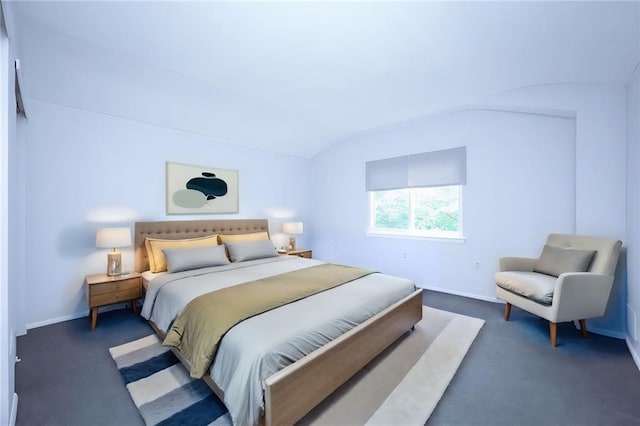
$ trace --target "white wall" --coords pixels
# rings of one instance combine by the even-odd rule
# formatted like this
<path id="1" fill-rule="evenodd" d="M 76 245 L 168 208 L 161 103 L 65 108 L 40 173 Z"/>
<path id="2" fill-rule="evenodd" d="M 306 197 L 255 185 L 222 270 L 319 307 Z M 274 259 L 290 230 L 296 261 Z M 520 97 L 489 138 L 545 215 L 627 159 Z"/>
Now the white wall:
<path id="1" fill-rule="evenodd" d="M 627 340 L 636 362 L 640 369 L 640 237 L 640 95 L 640 66 L 637 66 L 627 88 L 627 151 L 627 232 L 626 241 L 628 246 L 627 255 L 628 274 L 627 297 Z"/>
<path id="2" fill-rule="evenodd" d="M 580 234 L 616 238 L 623 241 L 623 247 L 610 300 L 605 317 L 588 320 L 588 328 L 593 331 L 620 338 L 624 338 L 626 294 L 626 208 L 626 94 L 624 86 L 597 84 L 586 85 L 576 84 L 565 84 L 528 87 L 503 93 L 486 99 L 488 103 L 529 107 L 555 108 L 576 111 L 576 155 L 575 159 L 576 175 L 576 232 Z"/>
<path id="3" fill-rule="evenodd" d="M 430 118 L 417 123 L 337 144 L 313 158 L 312 189 L 314 256 L 327 260 L 363 266 L 413 279 L 418 285 L 495 301 L 494 276 L 499 256 L 509 255 L 538 256 L 548 232 L 575 232 L 575 120 L 569 117 L 495 111 L 464 110 Z M 467 182 L 463 191 L 463 222 L 465 243 L 456 243 L 430 240 L 371 237 L 365 235 L 368 223 L 368 196 L 364 189 L 364 169 L 366 161 L 459 146 L 467 146 Z M 475 262 L 480 262 L 480 269 L 475 269 Z"/>
<path id="4" fill-rule="evenodd" d="M 624 87 L 609 85 L 549 85 L 511 91 L 482 100 L 485 105 L 521 110 L 562 111 L 575 114 L 575 120 L 561 120 L 529 114 L 513 116 L 497 112 L 459 112 L 425 120 L 402 128 L 388 130 L 331 147 L 314 158 L 313 204 L 314 244 L 315 254 L 336 261 L 355 263 L 408 277 L 427 287 L 437 287 L 449 292 L 494 300 L 493 274 L 499 257 L 505 255 L 537 256 L 546 235 L 552 232 L 564 232 L 626 239 L 626 96 Z M 364 161 L 460 145 L 469 145 L 468 159 L 469 175 L 464 191 L 464 225 L 467 242 L 460 244 L 415 240 L 365 238 L 368 206 L 363 184 Z M 624 337 L 626 270 L 623 251 L 606 316 L 588 321 L 590 330 L 619 338 Z M 559 141 L 574 140 L 571 152 L 563 151 L 568 145 Z M 476 261 L 480 262 L 480 271 L 472 268 Z M 553 176 L 562 168 L 566 174 Z"/>
<path id="5" fill-rule="evenodd" d="M 9 46 L 4 26 L 0 23 L 0 139 L 0 387 L 0 424 L 9 424 L 11 399 L 14 387 L 14 367 L 9 350 L 10 346 L 9 286 L 8 281 L 8 240 L 7 236 L 8 230 L 8 175 L 7 170 L 8 162 L 9 130 L 9 84 L 8 73 L 10 69 L 8 55 Z"/>
<path id="6" fill-rule="evenodd" d="M 0 219 L 0 237 L 1 241 L 0 252 L 0 361 L 1 380 L 0 424 L 9 424 L 15 420 L 17 397 L 14 392 L 15 386 L 16 333 L 22 331 L 19 325 L 22 308 L 20 295 L 23 283 L 20 278 L 24 271 L 23 265 L 18 261 L 14 251 L 14 243 L 23 236 L 13 228 L 17 216 L 21 213 L 17 205 L 13 205 L 14 195 L 20 190 L 20 168 L 18 160 L 24 147 L 23 127 L 17 126 L 15 88 L 15 71 L 14 64 L 17 50 L 15 43 L 7 38 L 7 33 L 2 25 L 0 45 L 1 80 L 0 96 L 2 104 L 0 127 L 1 131 L 0 170 L 0 192 L 1 196 Z"/>
<path id="7" fill-rule="evenodd" d="M 273 233 L 281 232 L 279 224 L 287 217 L 304 220 L 308 217 L 309 160 L 301 158 L 235 146 L 190 133 L 75 109 L 30 99 L 27 132 L 26 223 L 27 227 L 26 250 L 29 255 L 26 277 L 26 297 L 29 302 L 25 320 L 28 328 L 84 314 L 87 310 L 82 279 L 86 274 L 104 272 L 107 252 L 95 249 L 95 229 L 112 221 L 129 226 L 136 220 L 235 218 L 270 218 Z M 239 170 L 239 190 L 240 210 L 238 215 L 165 216 L 165 165 L 167 161 Z M 133 263 L 132 250 L 123 251 L 124 262 Z M 306 245 L 305 235 L 301 235 L 300 246 Z"/>
<path id="8" fill-rule="evenodd" d="M 9 205 L 9 226 L 8 235 L 10 250 L 8 254 L 10 291 L 9 297 L 11 301 L 10 308 L 10 315 L 12 319 L 12 329 L 16 335 L 22 335 L 26 333 L 25 320 L 25 294 L 27 261 L 26 252 L 26 188 L 25 184 L 26 170 L 26 133 L 27 119 L 22 113 L 16 117 L 16 123 L 14 135 L 10 141 L 9 152 Z"/>

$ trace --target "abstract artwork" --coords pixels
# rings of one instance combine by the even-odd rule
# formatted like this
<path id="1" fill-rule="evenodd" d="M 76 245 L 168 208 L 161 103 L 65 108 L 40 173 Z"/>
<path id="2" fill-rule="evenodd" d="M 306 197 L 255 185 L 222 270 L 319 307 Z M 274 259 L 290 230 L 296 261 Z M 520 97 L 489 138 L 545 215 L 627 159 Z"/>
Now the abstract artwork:
<path id="1" fill-rule="evenodd" d="M 238 170 L 232 170 L 202 167 L 177 163 L 167 162 L 166 166 L 167 188 L 167 214 L 233 213 L 238 213 Z"/>

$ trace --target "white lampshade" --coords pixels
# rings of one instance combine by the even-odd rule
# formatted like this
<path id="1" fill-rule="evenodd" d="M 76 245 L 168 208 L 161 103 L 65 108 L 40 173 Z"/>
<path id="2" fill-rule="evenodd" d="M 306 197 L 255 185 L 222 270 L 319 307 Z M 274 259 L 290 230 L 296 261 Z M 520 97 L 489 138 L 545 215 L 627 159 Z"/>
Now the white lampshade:
<path id="1" fill-rule="evenodd" d="M 96 248 L 113 248 L 131 246 L 131 232 L 129 228 L 101 228 L 97 230 L 96 237 Z"/>
<path id="2" fill-rule="evenodd" d="M 286 222 L 288 223 L 283 223 L 283 233 L 292 235 L 301 234 L 303 233 L 303 223 L 301 222 Z"/>

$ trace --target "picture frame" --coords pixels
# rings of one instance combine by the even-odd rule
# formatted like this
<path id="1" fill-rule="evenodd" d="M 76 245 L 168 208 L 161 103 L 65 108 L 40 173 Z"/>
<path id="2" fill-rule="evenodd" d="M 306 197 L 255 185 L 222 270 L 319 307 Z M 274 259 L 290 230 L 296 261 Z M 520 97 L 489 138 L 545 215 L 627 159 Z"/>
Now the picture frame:
<path id="1" fill-rule="evenodd" d="M 239 209 L 238 190 L 239 179 L 237 170 L 224 169 L 171 162 L 166 162 L 166 208 L 167 214 L 213 214 L 238 213 Z"/>

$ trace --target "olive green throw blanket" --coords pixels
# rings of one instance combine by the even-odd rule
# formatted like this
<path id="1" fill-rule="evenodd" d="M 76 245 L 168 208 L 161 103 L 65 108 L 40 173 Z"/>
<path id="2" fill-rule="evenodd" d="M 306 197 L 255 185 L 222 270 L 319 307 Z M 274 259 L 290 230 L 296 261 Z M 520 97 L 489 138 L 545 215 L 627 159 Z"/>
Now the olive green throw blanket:
<path id="1" fill-rule="evenodd" d="M 168 332 L 163 344 L 178 348 L 189 363 L 191 377 L 200 378 L 206 373 L 215 355 L 219 341 L 229 329 L 243 320 L 275 308 L 332 288 L 373 273 L 373 271 L 333 264 L 323 264 L 253 281 L 204 294 L 191 300 L 177 318 Z"/>

